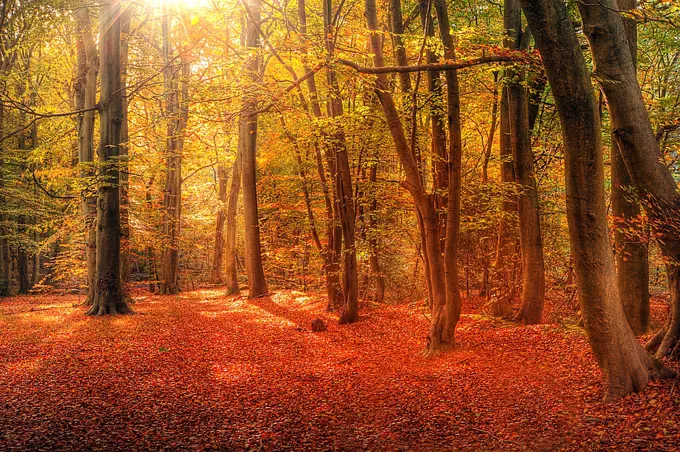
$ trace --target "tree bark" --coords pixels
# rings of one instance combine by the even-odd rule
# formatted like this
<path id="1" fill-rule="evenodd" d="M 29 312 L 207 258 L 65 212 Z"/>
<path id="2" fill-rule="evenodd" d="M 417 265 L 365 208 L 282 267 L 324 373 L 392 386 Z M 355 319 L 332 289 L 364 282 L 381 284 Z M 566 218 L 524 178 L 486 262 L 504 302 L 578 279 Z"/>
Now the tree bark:
<path id="1" fill-rule="evenodd" d="M 76 37 L 78 75 L 76 80 L 75 95 L 75 109 L 83 110 L 93 108 L 96 104 L 97 79 L 99 68 L 99 57 L 92 32 L 89 10 L 85 7 L 81 7 L 74 12 L 77 32 Z M 88 295 L 86 304 L 91 305 L 94 299 L 96 284 L 96 231 L 97 201 L 96 196 L 84 189 L 81 207 L 85 225 L 85 235 Z M 94 139 L 95 110 L 84 112 L 76 118 L 78 157 L 80 168 L 80 176 L 86 185 L 91 183 L 94 176 Z"/>
<path id="2" fill-rule="evenodd" d="M 219 163 L 217 168 L 218 190 L 218 196 L 219 206 L 216 221 L 215 242 L 213 254 L 212 266 L 210 279 L 213 284 L 223 284 L 223 268 L 225 241 L 224 231 L 226 220 L 226 214 L 228 171 L 225 163 Z"/>
<path id="3" fill-rule="evenodd" d="M 677 220 L 680 215 L 680 193 L 672 174 L 661 159 L 661 152 L 650 122 L 637 78 L 634 61 L 624 24 L 616 3 L 611 0 L 602 0 L 596 5 L 578 5 L 584 24 L 584 31 L 592 49 L 596 77 L 604 92 L 609 107 L 614 138 L 631 179 L 640 194 L 663 255 L 667 263 L 671 300 L 671 312 L 664 337 L 656 352 L 656 356 L 660 358 L 677 351 L 680 338 L 680 316 L 673 314 L 680 312 L 680 270 L 680 237 Z"/>
<path id="4" fill-rule="evenodd" d="M 168 11 L 164 11 L 164 15 L 162 19 L 163 47 L 165 66 L 163 73 L 165 92 L 165 111 L 167 124 L 166 171 L 165 186 L 163 202 L 163 232 L 164 238 L 161 269 L 161 277 L 160 294 L 178 294 L 181 289 L 179 279 L 179 247 L 180 249 L 182 179 L 181 172 L 185 132 L 188 119 L 188 105 L 187 78 L 189 74 L 188 62 L 184 53 L 180 52 L 179 63 L 174 62 L 176 58 L 171 41 L 172 18 Z"/>
<path id="5" fill-rule="evenodd" d="M 96 290 L 93 303 L 87 314 L 92 315 L 124 314 L 131 312 L 120 280 L 120 250 L 121 240 L 119 176 L 118 158 L 120 151 L 121 123 L 124 119 L 121 83 L 120 39 L 121 35 L 120 13 L 121 5 L 119 0 L 113 0 L 100 6 L 100 67 L 101 85 L 100 140 L 98 154 L 102 180 L 99 187 L 97 207 L 96 282 Z"/>
<path id="6" fill-rule="evenodd" d="M 551 84 L 561 123 L 565 147 L 565 172 L 568 222 L 577 289 L 587 335 L 598 363 L 604 374 L 605 400 L 613 400 L 644 389 L 651 378 L 668 374 L 638 343 L 625 318 L 615 279 L 614 265 L 607 225 L 604 192 L 604 169 L 599 116 L 585 60 L 566 7 L 562 0 L 520 0 L 533 34 Z"/>
<path id="7" fill-rule="evenodd" d="M 371 196 L 368 213 L 369 239 L 368 238 L 370 252 L 369 261 L 370 270 L 375 282 L 375 286 L 374 301 L 378 303 L 384 302 L 385 294 L 385 279 L 382 273 L 379 259 L 378 244 L 379 231 L 378 226 L 377 199 L 376 189 L 378 161 L 376 157 L 369 170 L 369 181 L 371 185 Z"/>
<path id="8" fill-rule="evenodd" d="M 237 273 L 236 234 L 237 226 L 236 221 L 238 204 L 238 200 L 242 176 L 243 146 L 245 142 L 243 135 L 245 132 L 245 124 L 243 120 L 240 120 L 238 126 L 238 140 L 236 156 L 232 169 L 232 174 L 227 207 L 226 210 L 226 229 L 225 252 L 225 274 L 227 290 L 229 294 L 239 293 L 239 289 Z"/>
<path id="9" fill-rule="evenodd" d="M 491 306 L 491 311 L 493 315 L 508 317 L 513 313 L 512 302 L 516 296 L 517 289 L 515 276 L 517 249 L 517 242 L 516 238 L 517 224 L 515 220 L 518 206 L 514 188 L 509 191 L 509 186 L 515 182 L 512 135 L 512 119 L 510 115 L 510 89 L 513 85 L 514 72 L 510 69 L 506 69 L 504 74 L 505 82 L 502 89 L 500 104 L 500 145 L 499 152 L 502 195 L 496 254 L 494 286 L 495 291 Z M 503 42 L 505 48 L 512 50 L 519 50 L 521 34 L 521 12 L 519 3 L 515 0 L 504 1 L 503 19 L 505 36 Z"/>
<path id="10" fill-rule="evenodd" d="M 343 248 L 342 252 L 343 262 L 342 283 L 343 293 L 343 304 L 339 320 L 340 324 L 352 323 L 358 320 L 358 274 L 355 243 L 355 216 L 351 173 L 343 126 L 338 119 L 328 141 L 327 145 L 335 157 L 335 171 L 333 175 L 338 218 L 342 231 Z M 327 81 L 330 88 L 330 98 L 327 104 L 328 116 L 334 119 L 342 117 L 344 113 L 343 106 L 336 74 L 332 68 L 327 68 Z M 334 52 L 334 32 L 332 0 L 324 0 L 323 8 L 326 48 L 328 55 L 332 56 Z"/>
<path id="11" fill-rule="evenodd" d="M 242 174 L 246 256 L 246 268 L 248 279 L 249 298 L 264 296 L 267 292 L 267 286 L 263 270 L 258 208 L 256 179 L 257 165 L 256 161 L 258 116 L 257 112 L 257 101 L 252 94 L 245 96 L 242 115 L 245 124 Z M 254 81 L 259 79 L 261 59 L 260 50 L 261 45 L 258 28 L 261 17 L 259 0 L 245 0 L 250 15 L 247 20 L 245 45 L 253 53 L 246 64 L 246 69 Z"/>
<path id="12" fill-rule="evenodd" d="M 324 271 L 326 278 L 326 286 L 328 297 L 328 304 L 327 309 L 331 311 L 342 306 L 344 299 L 342 285 L 340 279 L 340 257 L 342 250 L 342 229 L 337 220 L 337 202 L 335 202 L 335 189 L 330 190 L 335 181 L 333 176 L 336 172 L 336 165 L 333 153 L 329 147 L 325 146 L 326 165 L 331 176 L 330 183 L 326 175 L 326 171 L 321 153 L 320 145 L 317 141 L 314 148 L 317 164 L 317 168 L 323 192 L 326 209 L 326 245 L 323 252 L 324 262 Z M 306 80 L 310 99 L 309 106 L 314 117 L 318 119 L 323 119 L 315 78 L 313 75 Z M 298 14 L 300 25 L 300 32 L 306 39 L 307 31 L 307 25 L 305 0 L 298 0 Z M 325 138 L 326 130 L 321 130 L 320 135 Z M 304 69 L 307 74 L 311 69 L 305 65 Z"/>
<path id="13" fill-rule="evenodd" d="M 612 212 L 615 223 L 619 225 L 614 229 L 614 240 L 616 252 L 617 278 L 621 299 L 629 324 L 636 335 L 640 335 L 645 333 L 649 330 L 650 312 L 649 276 L 648 253 L 647 244 L 641 239 L 645 234 L 643 226 L 639 221 L 641 213 L 640 203 L 630 190 L 633 185 L 617 145 L 615 136 L 612 135 L 611 164 L 612 191 L 611 196 Z M 624 24 L 634 65 L 635 64 L 637 48 L 637 27 L 634 19 L 624 17 Z M 636 0 L 618 0 L 619 7 L 623 10 L 635 9 Z"/>
<path id="14" fill-rule="evenodd" d="M 526 78 L 523 71 L 508 69 L 505 74 L 509 78 L 507 87 L 508 105 L 508 121 L 510 125 L 510 140 L 515 182 L 521 187 L 517 197 L 519 228 L 519 238 L 521 254 L 522 293 L 522 305 L 514 319 L 523 324 L 536 324 L 541 323 L 545 296 L 545 274 L 537 188 L 533 168 L 533 158 L 529 109 L 529 96 L 525 84 Z M 528 30 L 522 30 L 520 5 L 518 0 L 505 0 L 505 22 L 506 32 L 514 41 L 510 48 L 517 49 L 523 47 L 522 43 L 527 42 Z"/>
<path id="15" fill-rule="evenodd" d="M 402 184 L 410 193 L 422 221 L 423 251 L 428 257 L 429 286 L 432 294 L 432 310 L 433 314 L 430 332 L 428 336 L 428 352 L 435 352 L 445 347 L 454 345 L 455 327 L 458 319 L 452 314 L 456 311 L 456 306 L 447 306 L 447 301 L 455 298 L 448 298 L 444 261 L 442 257 L 438 222 L 432 196 L 426 193 L 422 183 L 417 162 L 409 145 L 394 101 L 388 90 L 388 81 L 385 74 L 378 74 L 376 80 L 376 94 L 381 104 L 387 124 L 394 142 L 396 151 L 404 169 L 405 179 Z M 375 0 L 365 0 L 365 14 L 368 28 L 370 32 L 370 44 L 373 55 L 373 63 L 375 67 L 384 67 L 384 62 Z M 448 202 L 455 202 L 452 197 Z"/>

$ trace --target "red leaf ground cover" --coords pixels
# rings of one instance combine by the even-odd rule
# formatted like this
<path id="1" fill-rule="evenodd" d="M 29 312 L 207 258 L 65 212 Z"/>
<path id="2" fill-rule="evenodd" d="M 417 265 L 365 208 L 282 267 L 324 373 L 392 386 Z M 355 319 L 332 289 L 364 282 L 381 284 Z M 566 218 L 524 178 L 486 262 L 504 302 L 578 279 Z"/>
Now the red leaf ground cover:
<path id="1" fill-rule="evenodd" d="M 86 318 L 76 296 L 17 297 L 0 301 L 0 450 L 549 450 L 677 450 L 680 446 L 680 388 L 676 381 L 654 383 L 645 392 L 608 405 L 601 403 L 601 377 L 581 330 L 553 324 L 526 327 L 469 313 L 463 316 L 457 335 L 460 347 L 436 358 L 421 355 L 428 323 L 421 311 L 407 306 L 365 307 L 359 323 L 339 327 L 333 315 L 325 313 L 323 300 L 297 292 L 283 292 L 262 299 L 223 297 L 218 290 L 200 290 L 176 296 L 143 296 L 133 305 L 137 315 L 111 318 Z M 312 333 L 310 324 L 317 317 L 324 319 L 329 331 Z"/>

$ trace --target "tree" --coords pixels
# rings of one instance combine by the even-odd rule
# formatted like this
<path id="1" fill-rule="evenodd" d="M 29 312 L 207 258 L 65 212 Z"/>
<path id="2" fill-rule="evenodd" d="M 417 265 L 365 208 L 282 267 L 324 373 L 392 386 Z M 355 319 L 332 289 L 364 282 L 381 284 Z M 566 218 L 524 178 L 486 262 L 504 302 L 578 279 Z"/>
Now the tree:
<path id="1" fill-rule="evenodd" d="M 227 209 L 226 203 L 227 199 L 228 170 L 225 164 L 220 162 L 217 169 L 218 189 L 218 200 L 220 204 L 218 208 L 215 232 L 215 243 L 213 252 L 213 256 L 211 272 L 211 282 L 215 284 L 219 284 L 223 283 L 223 267 L 225 244 L 224 232 L 225 228 Z"/>
<path id="2" fill-rule="evenodd" d="M 522 290 L 522 304 L 515 318 L 519 322 L 525 324 L 541 323 L 545 294 L 545 274 L 537 188 L 533 169 L 534 161 L 532 149 L 529 109 L 529 98 L 524 71 L 508 69 L 505 75 L 509 79 L 506 89 L 512 163 L 514 171 L 513 180 L 521 187 L 517 197 L 517 203 L 519 223 L 519 237 L 521 256 Z M 521 11 L 519 2 L 515 0 L 506 0 L 504 4 L 504 17 L 508 46 L 513 49 L 523 49 L 528 46 L 529 30 L 522 30 Z"/>
<path id="3" fill-rule="evenodd" d="M 229 191 L 228 204 L 226 210 L 225 270 L 226 278 L 227 292 L 231 294 L 239 292 L 237 273 L 236 236 L 237 226 L 236 221 L 239 193 L 241 185 L 243 158 L 243 145 L 246 141 L 242 134 L 245 134 L 245 121 L 239 119 L 238 128 L 238 145 L 235 159 L 232 169 L 231 183 Z"/>
<path id="4" fill-rule="evenodd" d="M 121 140 L 121 124 L 124 118 L 121 76 L 121 18 L 121 4 L 119 0 L 112 0 L 100 6 L 100 74 L 101 80 L 100 109 L 100 140 L 98 152 L 98 160 L 101 167 L 101 180 L 99 186 L 97 207 L 96 290 L 91 308 L 86 313 L 90 315 L 126 314 L 131 312 L 121 282 L 120 268 L 121 234 L 119 175 L 119 160 Z"/>
<path id="5" fill-rule="evenodd" d="M 172 17 L 168 11 L 164 11 L 162 19 L 163 49 L 165 66 L 163 72 L 165 92 L 165 112 L 167 124 L 166 173 L 163 203 L 163 228 L 164 238 L 161 271 L 160 294 L 175 294 L 180 292 L 179 273 L 179 239 L 181 227 L 182 193 L 182 160 L 184 144 L 184 136 L 188 120 L 189 108 L 188 90 L 189 64 L 186 53 L 180 49 L 179 56 L 175 55 L 171 41 Z"/>
<path id="6" fill-rule="evenodd" d="M 90 14 L 87 7 L 80 7 L 74 13 L 76 24 L 76 32 L 77 62 L 78 72 L 75 89 L 75 108 L 84 111 L 76 117 L 76 122 L 78 154 L 78 162 L 80 166 L 80 176 L 86 184 L 94 178 L 94 141 L 95 111 L 97 87 L 97 78 L 99 67 L 99 57 L 92 33 L 90 19 Z M 96 199 L 93 193 L 83 190 L 82 211 L 84 217 L 88 294 L 86 304 L 91 305 L 93 301 L 96 287 Z"/>
<path id="7" fill-rule="evenodd" d="M 640 193 L 666 263 L 670 290 L 671 310 L 666 327 L 657 336 L 662 338 L 657 349 L 655 341 L 651 347 L 656 349 L 656 356 L 660 358 L 675 352 L 680 338 L 680 238 L 678 220 L 680 213 L 680 192 L 671 172 L 662 162 L 660 148 L 652 128 L 637 77 L 634 60 L 624 24 L 616 4 L 610 0 L 604 0 L 596 6 L 578 5 L 584 24 L 584 30 L 593 53 L 596 77 L 605 94 L 609 108 L 615 142 L 633 183 Z"/>
<path id="8" fill-rule="evenodd" d="M 604 374 L 605 400 L 613 400 L 644 389 L 651 378 L 669 375 L 669 371 L 654 360 L 638 343 L 628 324 L 620 301 L 607 225 L 604 196 L 604 167 L 599 116 L 584 57 L 563 0 L 522 0 L 522 6 L 543 61 L 552 88 L 560 119 L 565 146 L 565 179 L 567 195 L 567 216 L 578 294 L 587 335 L 598 363 Z"/>
<path id="9" fill-rule="evenodd" d="M 439 225 L 432 195 L 428 194 L 423 186 L 417 161 L 408 144 L 397 108 L 389 91 L 387 78 L 384 73 L 379 73 L 376 79 L 375 91 L 383 110 L 399 158 L 405 173 L 405 179 L 402 184 L 412 196 L 416 208 L 422 220 L 423 250 L 427 257 L 429 291 L 433 297 L 431 301 L 432 311 L 431 327 L 428 337 L 428 349 L 433 352 L 454 344 L 455 329 L 460 313 L 460 297 L 457 291 L 457 268 L 455 259 L 450 260 L 447 268 L 442 257 Z M 383 54 L 378 22 L 376 4 L 374 0 L 365 0 L 365 16 L 370 35 L 370 45 L 373 56 L 374 67 L 379 68 L 384 66 Z M 457 221 L 455 209 L 456 197 L 449 194 L 449 215 L 447 220 L 448 240 L 455 240 Z M 447 256 L 454 258 L 455 243 L 448 245 Z M 449 174 L 456 174 L 459 170 L 453 166 Z M 449 183 L 449 188 L 457 186 Z"/>
<path id="10" fill-rule="evenodd" d="M 241 116 L 244 123 L 244 132 L 239 137 L 239 146 L 242 150 L 242 177 L 246 254 L 245 259 L 248 278 L 249 298 L 264 296 L 268 291 L 263 269 L 256 181 L 257 165 L 256 159 L 257 149 L 258 114 L 257 100 L 254 92 L 250 92 L 244 98 Z M 246 70 L 253 81 L 258 81 L 261 62 L 259 28 L 261 17 L 259 0 L 247 0 L 244 4 L 248 14 L 245 33 L 245 44 L 250 54 L 246 63 Z"/>
<path id="11" fill-rule="evenodd" d="M 631 191 L 633 185 L 615 139 L 612 134 L 611 162 L 612 186 L 611 198 L 612 210 L 616 226 L 614 233 L 614 239 L 616 252 L 617 278 L 620 294 L 628 322 L 635 334 L 640 335 L 646 333 L 649 328 L 650 316 L 649 272 L 647 244 L 642 239 L 645 233 L 644 228 L 640 221 L 641 215 L 641 207 L 639 202 Z M 632 57 L 635 64 L 637 47 L 637 27 L 634 19 L 626 18 L 624 23 Z M 635 9 L 636 0 L 620 0 L 618 3 L 622 10 Z"/>

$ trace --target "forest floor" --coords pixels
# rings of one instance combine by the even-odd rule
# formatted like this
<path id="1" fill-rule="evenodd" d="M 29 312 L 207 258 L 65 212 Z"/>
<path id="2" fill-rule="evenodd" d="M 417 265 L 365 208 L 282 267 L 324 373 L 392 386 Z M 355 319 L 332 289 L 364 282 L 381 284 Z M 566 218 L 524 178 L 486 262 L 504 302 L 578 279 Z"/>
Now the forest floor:
<path id="1" fill-rule="evenodd" d="M 137 315 L 108 318 L 84 317 L 81 296 L 25 296 L 0 300 L 0 450 L 559 450 L 677 450 L 680 446 L 680 385 L 677 381 L 653 382 L 645 392 L 611 404 L 602 403 L 601 377 L 581 329 L 554 324 L 526 327 L 468 312 L 463 315 L 457 334 L 460 347 L 433 358 L 421 355 L 429 323 L 421 310 L 404 305 L 363 307 L 359 323 L 339 327 L 334 316 L 325 312 L 322 298 L 288 290 L 260 299 L 222 296 L 219 290 L 199 290 L 175 296 L 139 296 L 134 306 Z M 324 319 L 329 331 L 311 333 L 310 322 L 318 317 Z"/>

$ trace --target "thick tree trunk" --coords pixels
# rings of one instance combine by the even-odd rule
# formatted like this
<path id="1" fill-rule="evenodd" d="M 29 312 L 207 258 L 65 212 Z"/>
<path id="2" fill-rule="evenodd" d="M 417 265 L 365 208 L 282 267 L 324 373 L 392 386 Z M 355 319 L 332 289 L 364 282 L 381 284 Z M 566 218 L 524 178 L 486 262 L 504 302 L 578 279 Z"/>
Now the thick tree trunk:
<path id="1" fill-rule="evenodd" d="M 76 109 L 90 109 L 96 105 L 97 80 L 99 68 L 99 57 L 92 33 L 89 11 L 86 7 L 81 7 L 74 12 L 77 30 L 76 38 L 78 75 L 75 90 L 75 103 Z M 81 208 L 85 225 L 85 235 L 88 295 L 86 304 L 91 305 L 94 298 L 96 286 L 96 231 L 97 201 L 96 196 L 85 189 Z M 87 184 L 91 183 L 94 175 L 94 129 L 96 112 L 94 110 L 84 112 L 76 118 L 78 161 L 81 168 L 80 176 Z"/>
<path id="2" fill-rule="evenodd" d="M 257 129 L 258 125 L 257 102 L 252 96 L 248 96 L 244 101 L 242 116 L 245 123 L 242 175 L 246 254 L 246 269 L 248 278 L 249 298 L 258 297 L 267 294 L 267 286 L 263 269 L 258 209 L 256 175 L 257 171 L 256 155 L 257 151 Z M 247 0 L 246 3 L 250 16 L 247 21 L 245 45 L 255 54 L 248 59 L 246 69 L 253 80 L 259 80 L 260 65 L 261 61 L 260 48 L 261 47 L 258 28 L 261 17 L 259 0 Z"/>
<path id="3" fill-rule="evenodd" d="M 228 202 L 226 210 L 226 229 L 225 252 L 225 274 L 227 290 L 229 294 L 239 293 L 239 289 L 237 273 L 236 234 L 237 226 L 236 221 L 238 204 L 238 200 L 241 183 L 243 154 L 242 150 L 245 140 L 242 136 L 245 132 L 245 124 L 243 120 L 240 120 L 238 126 L 238 142 L 236 155 L 232 170 L 231 182 L 230 184 Z"/>
<path id="4" fill-rule="evenodd" d="M 596 76 L 605 94 L 609 107 L 614 137 L 632 182 L 640 193 L 662 253 L 667 261 L 671 299 L 671 313 L 680 311 L 680 292 L 676 289 L 680 284 L 678 267 L 680 260 L 680 235 L 677 228 L 677 219 L 680 215 L 680 193 L 672 174 L 662 161 L 659 146 L 652 128 L 638 81 L 625 27 L 616 3 L 611 0 L 603 0 L 595 5 L 579 5 L 585 32 L 592 49 Z M 657 357 L 663 357 L 677 349 L 676 345 L 680 337 L 680 316 L 670 314 L 665 336 L 656 352 Z"/>
<path id="5" fill-rule="evenodd" d="M 215 242 L 213 254 L 212 266 L 210 279 L 213 284 L 223 284 L 223 268 L 225 241 L 224 231 L 226 220 L 226 211 L 228 176 L 228 171 L 224 163 L 219 163 L 217 168 L 218 190 L 218 196 L 219 206 L 216 221 Z"/>
<path id="6" fill-rule="evenodd" d="M 647 244 L 641 238 L 645 233 L 639 220 L 641 212 L 639 201 L 634 198 L 634 194 L 630 190 L 633 185 L 620 152 L 614 136 L 612 136 L 611 163 L 611 175 L 612 181 L 611 196 L 612 212 L 615 223 L 619 223 L 614 232 L 614 239 L 616 251 L 617 277 L 620 295 L 629 324 L 636 335 L 645 334 L 649 328 L 650 314 L 649 275 L 648 254 Z M 635 65 L 637 47 L 637 27 L 634 19 L 623 18 L 632 58 Z M 636 0 L 618 0 L 618 6 L 623 10 L 635 9 Z"/>
<path id="7" fill-rule="evenodd" d="M 162 22 L 164 59 L 166 65 L 163 72 L 165 92 L 165 110 L 167 125 L 166 173 L 163 203 L 163 230 L 164 238 L 161 269 L 160 294 L 176 294 L 180 292 L 179 271 L 179 257 L 181 222 L 181 197 L 182 181 L 181 170 L 183 154 L 184 138 L 188 117 L 188 105 L 187 78 L 189 74 L 188 63 L 184 54 L 180 52 L 179 64 L 174 62 L 175 56 L 171 40 L 172 19 L 168 11 L 164 11 Z"/>
<path id="8" fill-rule="evenodd" d="M 638 343 L 625 318 L 617 287 L 607 225 L 604 192 L 604 168 L 599 117 L 589 75 L 582 52 L 565 4 L 560 0 L 520 0 L 535 39 L 551 84 L 561 123 L 565 147 L 567 214 L 577 288 L 587 334 L 594 354 L 605 378 L 605 400 L 613 400 L 645 388 L 650 379 L 667 374 Z"/>
<path id="9" fill-rule="evenodd" d="M 121 35 L 120 12 L 120 1 L 114 0 L 100 6 L 100 59 L 101 93 L 100 138 L 98 154 L 102 180 L 100 184 L 97 203 L 96 290 L 92 306 L 87 313 L 93 315 L 123 314 L 131 312 L 120 280 L 120 249 L 121 241 L 119 175 L 118 160 L 120 149 L 121 123 L 124 119 L 121 83 L 120 40 Z"/>

